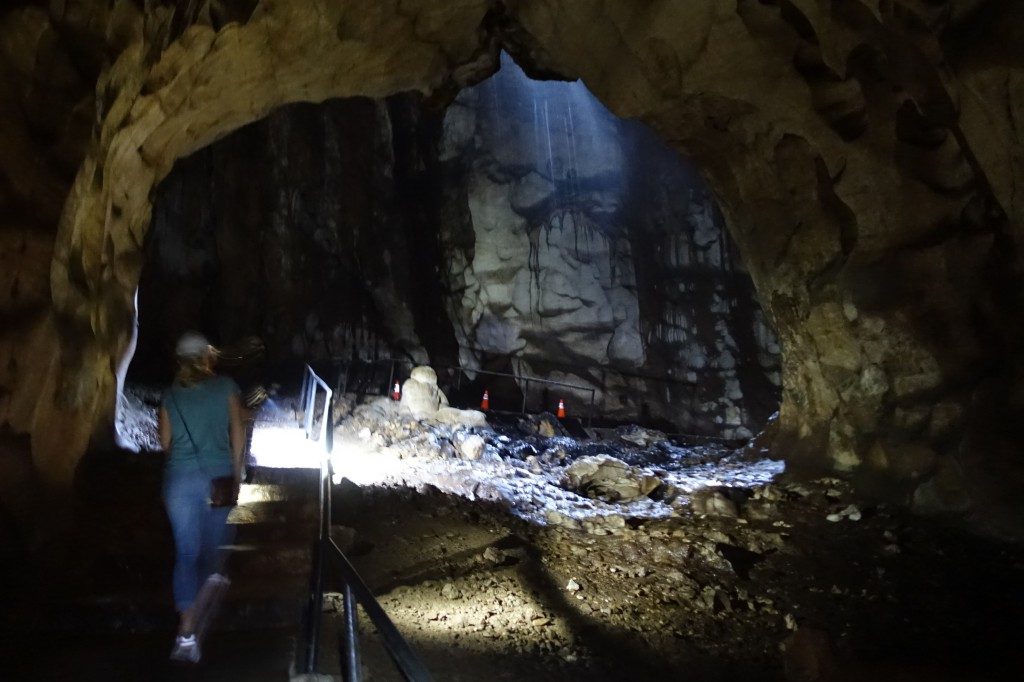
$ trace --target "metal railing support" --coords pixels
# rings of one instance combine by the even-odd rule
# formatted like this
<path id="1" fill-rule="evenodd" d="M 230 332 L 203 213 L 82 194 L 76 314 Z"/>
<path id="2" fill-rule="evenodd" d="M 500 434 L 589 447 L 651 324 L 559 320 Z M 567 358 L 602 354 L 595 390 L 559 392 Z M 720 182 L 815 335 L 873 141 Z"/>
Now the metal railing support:
<path id="1" fill-rule="evenodd" d="M 304 415 L 305 421 L 304 426 L 307 439 L 311 436 L 314 416 L 315 400 L 317 389 L 317 383 L 311 380 L 309 383 L 305 397 L 303 402 L 305 406 Z"/>
<path id="2" fill-rule="evenodd" d="M 309 673 L 315 672 L 318 662 L 318 650 L 322 618 L 323 572 L 325 561 L 326 544 L 330 533 L 331 488 L 330 483 L 330 454 L 333 443 L 332 413 L 333 391 L 315 372 L 310 366 L 306 364 L 303 383 L 304 426 L 307 439 L 312 439 L 317 396 L 320 388 L 324 393 L 324 408 L 318 440 L 322 445 L 318 483 L 318 507 L 319 511 L 317 536 L 314 542 L 312 557 L 312 567 L 305 633 L 304 672 Z"/>
<path id="3" fill-rule="evenodd" d="M 358 646 L 358 621 L 356 611 L 356 602 L 350 586 L 346 583 L 343 592 L 343 629 L 340 655 L 342 676 L 345 682 L 359 682 L 361 675 L 360 660 Z"/>
<path id="4" fill-rule="evenodd" d="M 343 579 L 343 629 L 340 655 L 343 678 L 346 682 L 359 682 L 361 677 L 356 606 L 360 603 L 382 637 L 389 653 L 406 679 L 415 682 L 429 682 L 432 678 L 397 630 L 351 564 L 331 537 L 332 479 L 330 454 L 333 448 L 333 392 L 308 364 L 303 384 L 305 409 L 304 420 L 307 438 L 312 438 L 317 394 L 321 388 L 325 394 L 322 419 L 317 440 L 323 445 L 320 464 L 318 498 L 319 510 L 317 531 L 312 558 L 312 571 L 304 632 L 305 640 L 302 670 L 306 673 L 315 673 L 318 667 L 324 585 L 324 573 L 329 554 L 339 568 Z"/>
<path id="5" fill-rule="evenodd" d="M 432 680 L 431 675 L 403 638 L 342 551 L 334 541 L 330 538 L 331 556 L 334 564 L 339 570 L 343 579 L 357 601 L 362 604 L 364 611 L 379 633 L 396 665 L 405 678 L 411 682 L 428 682 Z"/>

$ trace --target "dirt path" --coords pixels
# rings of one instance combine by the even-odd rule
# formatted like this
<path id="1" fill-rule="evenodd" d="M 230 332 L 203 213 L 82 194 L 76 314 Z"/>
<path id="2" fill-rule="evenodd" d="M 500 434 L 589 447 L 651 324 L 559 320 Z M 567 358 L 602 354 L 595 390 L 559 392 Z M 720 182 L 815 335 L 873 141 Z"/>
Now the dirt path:
<path id="1" fill-rule="evenodd" d="M 847 493 L 838 482 L 770 487 L 764 495 L 778 499 L 749 500 L 740 519 L 696 515 L 646 523 L 614 535 L 600 536 L 530 525 L 498 508 L 429 490 L 348 488 L 340 497 L 335 520 L 358 530 L 350 554 L 386 609 L 439 680 L 630 680 L 634 679 L 783 680 L 785 664 L 794 676 L 810 665 L 821 679 L 997 680 L 1017 672 L 1020 662 L 1013 657 L 1024 609 L 1021 553 L 877 506 L 859 505 L 860 520 L 827 521 L 826 514 L 849 507 Z M 362 626 L 367 679 L 399 679 L 364 619 Z M 790 640 L 797 626 L 802 636 Z"/>

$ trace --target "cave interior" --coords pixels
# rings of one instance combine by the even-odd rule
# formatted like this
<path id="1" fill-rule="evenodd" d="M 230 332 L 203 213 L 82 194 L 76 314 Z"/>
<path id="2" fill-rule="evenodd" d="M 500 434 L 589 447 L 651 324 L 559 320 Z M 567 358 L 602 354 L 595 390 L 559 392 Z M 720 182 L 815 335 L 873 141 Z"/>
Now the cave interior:
<path id="1" fill-rule="evenodd" d="M 324 595 L 309 594 L 330 536 L 434 679 L 734 680 L 999 680 L 1020 678 L 1024 573 L 1024 323 L 1024 4 L 1010 0 L 663 0 L 424 0 L 419 3 L 315 0 L 22 0 L 0 8 L 0 598 L 0 658 L 14 679 L 390 679 L 393 655 L 367 603 L 348 621 L 343 573 L 324 568 Z M 182 670 L 166 660 L 176 621 L 171 591 L 174 544 L 163 502 L 166 460 L 157 435 L 162 392 L 175 380 L 174 343 L 187 330 L 201 330 L 221 352 L 217 370 L 236 379 L 246 404 L 247 468 L 224 553 L 231 581 L 197 667 Z M 336 644 L 350 633 L 363 661 L 352 669 Z M 304 399 L 316 373 L 327 390 Z"/>
<path id="2" fill-rule="evenodd" d="M 138 339 L 126 381 L 164 385 L 173 378 L 173 342 L 188 329 L 204 330 L 229 355 L 254 336 L 264 346 L 263 382 L 294 384 L 305 362 L 322 363 L 330 375 L 354 361 L 401 360 L 396 379 L 405 379 L 414 362 L 471 372 L 480 368 L 596 389 L 592 415 L 603 423 L 641 423 L 677 433 L 741 440 L 752 437 L 778 408 L 781 351 L 713 197 L 693 165 L 683 161 L 640 122 L 616 119 L 579 82 L 532 80 L 503 52 L 498 73 L 462 91 L 443 109 L 410 92 L 378 100 L 358 98 L 286 106 L 181 160 L 157 188 L 138 294 Z M 495 410 L 520 409 L 523 387 L 510 378 L 467 376 L 457 397 L 461 407 L 476 406 L 484 383 Z M 555 412 L 558 398 L 548 390 L 527 395 L 530 410 Z M 578 392 L 565 397 L 589 413 L 588 395 Z"/>

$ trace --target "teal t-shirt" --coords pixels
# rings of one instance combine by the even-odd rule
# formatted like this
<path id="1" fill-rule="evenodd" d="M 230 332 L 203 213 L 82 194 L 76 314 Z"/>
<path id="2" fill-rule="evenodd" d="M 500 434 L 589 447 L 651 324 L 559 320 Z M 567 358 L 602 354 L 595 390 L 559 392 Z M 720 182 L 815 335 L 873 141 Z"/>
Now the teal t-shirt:
<path id="1" fill-rule="evenodd" d="M 211 477 L 225 476 L 233 474 L 229 429 L 229 396 L 239 394 L 239 387 L 230 377 L 212 376 L 188 388 L 174 383 L 165 393 L 162 404 L 169 417 L 172 437 L 170 451 L 166 466 L 173 471 L 199 471 Z"/>

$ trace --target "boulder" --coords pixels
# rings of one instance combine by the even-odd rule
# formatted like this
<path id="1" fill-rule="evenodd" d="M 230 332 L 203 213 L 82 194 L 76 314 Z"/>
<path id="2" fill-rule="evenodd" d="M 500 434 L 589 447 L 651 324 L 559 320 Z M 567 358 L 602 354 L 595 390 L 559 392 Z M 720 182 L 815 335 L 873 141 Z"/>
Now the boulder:
<path id="1" fill-rule="evenodd" d="M 447 398 L 437 385 L 437 379 L 436 374 L 432 368 L 425 366 L 418 366 L 413 369 L 409 378 L 402 386 L 401 406 L 412 413 L 418 419 L 435 417 L 440 409 L 448 406 Z"/>
<path id="2" fill-rule="evenodd" d="M 692 497 L 692 504 L 694 512 L 711 516 L 720 516 L 734 518 L 738 517 L 739 513 L 737 505 L 720 490 L 709 489 L 705 489 L 696 492 Z"/>
<path id="3" fill-rule="evenodd" d="M 616 435 L 622 440 L 637 446 L 644 448 L 656 443 L 666 441 L 667 437 L 665 433 L 652 429 L 648 429 L 635 425 L 620 427 L 616 429 Z"/>
<path id="4" fill-rule="evenodd" d="M 465 438 L 459 445 L 459 451 L 463 459 L 470 460 L 479 460 L 483 454 L 486 443 L 483 437 L 473 434 Z"/>
<path id="5" fill-rule="evenodd" d="M 488 424 L 484 413 L 477 410 L 465 410 L 444 406 L 439 408 L 435 415 L 429 418 L 441 423 L 453 426 L 470 428 L 477 427 L 486 427 Z"/>
<path id="6" fill-rule="evenodd" d="M 581 458 L 567 468 L 561 482 L 562 487 L 590 497 L 610 502 L 626 502 L 648 496 L 658 488 L 662 483 L 658 477 L 647 474 L 638 468 L 632 467 L 620 460 L 607 455 L 599 455 Z"/>

